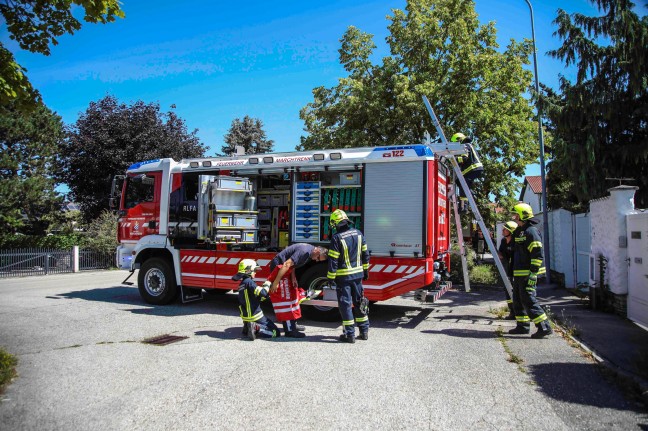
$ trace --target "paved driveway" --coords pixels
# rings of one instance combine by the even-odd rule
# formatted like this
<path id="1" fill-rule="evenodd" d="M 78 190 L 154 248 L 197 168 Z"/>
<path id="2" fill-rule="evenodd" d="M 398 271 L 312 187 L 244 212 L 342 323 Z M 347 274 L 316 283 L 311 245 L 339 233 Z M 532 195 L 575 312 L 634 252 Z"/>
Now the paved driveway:
<path id="1" fill-rule="evenodd" d="M 648 417 L 599 374 L 597 367 L 559 337 L 543 340 L 507 335 L 503 340 L 497 337 L 497 328 L 509 329 L 514 323 L 498 320 L 488 309 L 503 306 L 503 292 L 449 292 L 438 304 L 421 305 L 409 297 L 397 298 L 372 307 L 370 339 L 353 345 L 337 343 L 340 324 L 305 321 L 308 337 L 301 340 L 288 339 L 247 341 L 240 338 L 240 320 L 234 293 L 184 305 L 150 306 L 141 301 L 136 288 L 119 285 L 126 273 L 110 271 L 4 280 L 0 288 L 0 346 L 19 357 L 18 377 L 4 393 L 0 405 L 1 430 L 141 429 L 298 430 L 308 429 L 557 430 L 577 429 L 640 430 L 648 427 Z M 146 345 L 141 341 L 164 333 L 188 338 L 165 346 Z M 523 359 L 521 366 L 507 360 L 511 353 Z"/>

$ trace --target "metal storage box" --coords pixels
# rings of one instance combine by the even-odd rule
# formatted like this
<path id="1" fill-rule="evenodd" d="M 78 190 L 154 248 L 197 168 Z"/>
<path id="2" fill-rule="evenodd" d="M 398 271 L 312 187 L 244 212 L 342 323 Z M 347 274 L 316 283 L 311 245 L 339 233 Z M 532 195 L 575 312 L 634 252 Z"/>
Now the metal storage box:
<path id="1" fill-rule="evenodd" d="M 227 215 L 225 216 L 221 215 L 217 215 L 214 221 L 214 225 L 217 227 L 228 227 L 232 226 L 232 220 L 231 216 Z"/>
<path id="2" fill-rule="evenodd" d="M 270 195 L 270 202 L 271 206 L 280 206 L 285 205 L 284 202 L 284 196 L 279 194 L 275 195 Z"/>
<path id="3" fill-rule="evenodd" d="M 236 242 L 241 240 L 241 231 L 235 230 L 217 230 L 216 233 L 216 237 L 215 237 L 217 241 L 226 242 Z"/>
<path id="4" fill-rule="evenodd" d="M 267 207 L 271 205 L 270 195 L 258 195 L 258 206 L 261 207 Z"/>
<path id="5" fill-rule="evenodd" d="M 243 191 L 251 191 L 251 181 L 247 178 L 225 176 L 215 176 L 215 186 L 220 189 L 236 190 Z"/>
<path id="6" fill-rule="evenodd" d="M 212 191 L 212 201 L 215 205 L 217 210 L 243 210 L 245 201 L 246 193 L 241 191 L 218 189 L 213 188 Z"/>
<path id="7" fill-rule="evenodd" d="M 258 219 L 259 221 L 264 220 L 264 221 L 271 220 L 272 216 L 271 211 L 269 208 L 264 208 L 259 210 Z"/>
<path id="8" fill-rule="evenodd" d="M 246 228 L 257 228 L 257 215 L 233 215 L 233 226 L 237 227 Z"/>
<path id="9" fill-rule="evenodd" d="M 245 242 L 251 242 L 256 243 L 257 241 L 257 231 L 255 230 L 244 230 L 246 231 L 242 231 L 242 241 Z"/>

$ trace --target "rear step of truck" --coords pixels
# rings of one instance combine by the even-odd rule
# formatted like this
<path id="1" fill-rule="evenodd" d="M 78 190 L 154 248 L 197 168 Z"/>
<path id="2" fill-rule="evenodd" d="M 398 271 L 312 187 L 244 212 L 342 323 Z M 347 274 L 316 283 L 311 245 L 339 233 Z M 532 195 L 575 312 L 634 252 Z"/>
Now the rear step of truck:
<path id="1" fill-rule="evenodd" d="M 415 292 L 415 299 L 422 302 L 434 303 L 445 293 L 452 288 L 452 281 L 448 281 L 440 284 L 439 289 L 428 290 L 426 289 L 420 289 Z"/>

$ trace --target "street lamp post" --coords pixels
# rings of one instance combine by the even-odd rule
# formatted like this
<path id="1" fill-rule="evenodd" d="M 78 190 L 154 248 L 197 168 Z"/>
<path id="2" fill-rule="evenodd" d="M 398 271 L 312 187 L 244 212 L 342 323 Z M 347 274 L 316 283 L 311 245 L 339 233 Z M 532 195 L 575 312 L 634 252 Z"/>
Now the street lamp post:
<path id="1" fill-rule="evenodd" d="M 535 39 L 534 18 L 532 5 L 530 0 L 525 0 L 530 10 L 532 36 L 535 85 L 537 100 L 537 112 L 539 129 L 540 161 L 541 184 L 542 192 L 542 205 L 544 233 L 544 253 L 547 282 L 551 282 L 550 270 L 551 266 L 549 238 L 549 231 L 548 218 L 547 199 L 545 175 L 544 143 L 543 136 L 542 109 L 540 98 L 539 80 L 538 76 L 537 57 L 537 53 Z"/>

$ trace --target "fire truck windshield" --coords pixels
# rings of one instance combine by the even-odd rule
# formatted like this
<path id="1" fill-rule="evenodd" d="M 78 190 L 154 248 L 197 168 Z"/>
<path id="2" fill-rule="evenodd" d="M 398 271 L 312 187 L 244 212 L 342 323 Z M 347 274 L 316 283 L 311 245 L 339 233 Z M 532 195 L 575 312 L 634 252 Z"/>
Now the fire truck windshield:
<path id="1" fill-rule="evenodd" d="M 125 198 L 124 203 L 124 209 L 130 209 L 143 202 L 152 202 L 154 199 L 154 194 L 155 178 L 142 175 L 138 177 L 129 177 L 127 181 Z"/>

